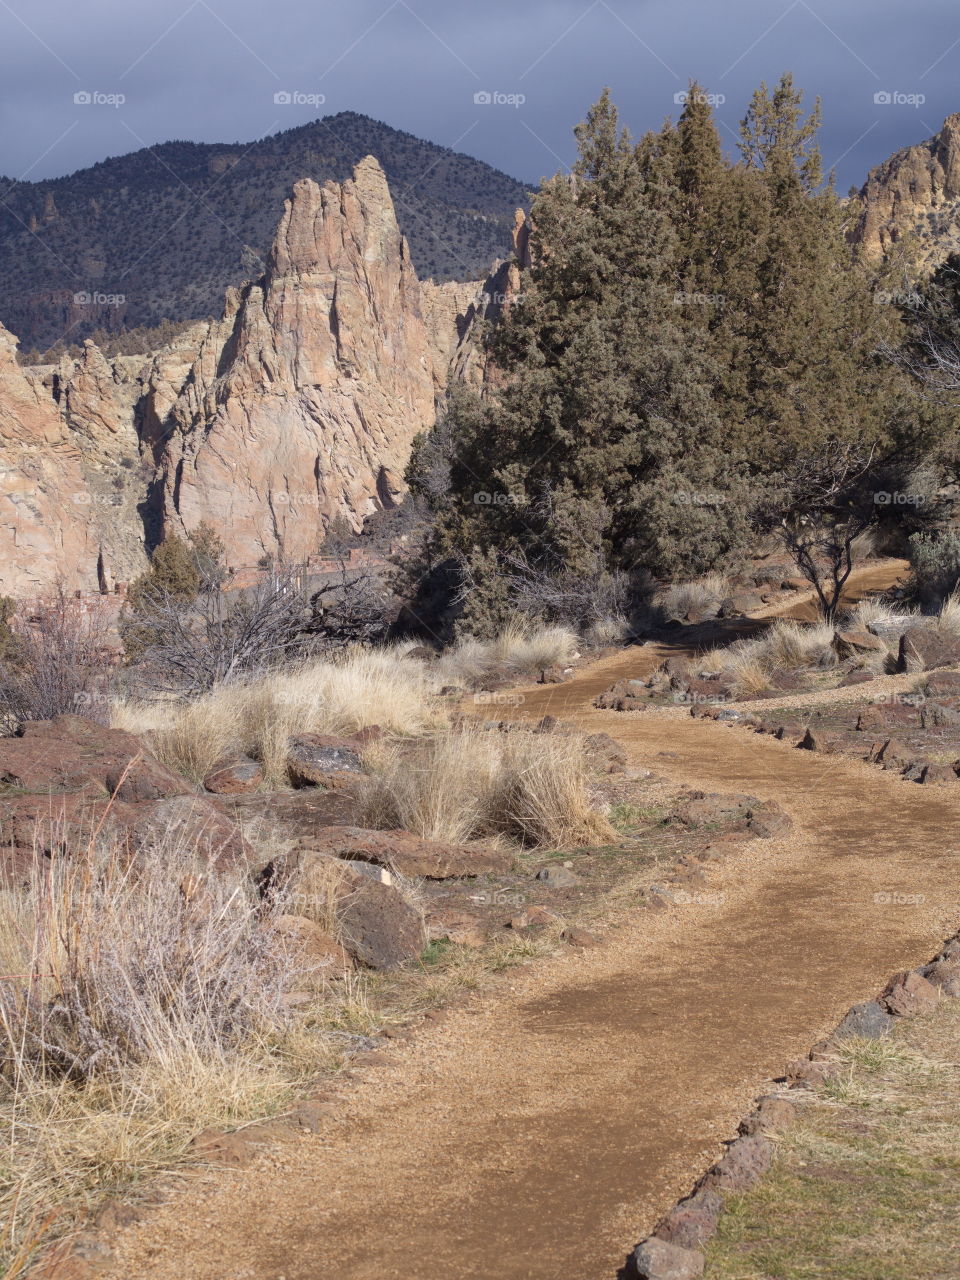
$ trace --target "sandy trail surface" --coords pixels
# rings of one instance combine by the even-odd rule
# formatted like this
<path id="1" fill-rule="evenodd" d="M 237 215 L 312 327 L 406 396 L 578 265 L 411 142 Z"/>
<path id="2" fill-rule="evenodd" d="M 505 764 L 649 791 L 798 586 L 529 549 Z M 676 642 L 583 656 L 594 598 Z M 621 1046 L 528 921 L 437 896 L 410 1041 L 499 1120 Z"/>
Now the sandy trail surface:
<path id="1" fill-rule="evenodd" d="M 529 690 L 520 711 L 525 718 L 550 712 L 612 734 L 628 748 L 631 765 L 709 790 L 740 791 L 781 803 L 795 821 L 786 837 L 745 844 L 713 872 L 705 900 L 654 912 L 636 907 L 611 924 L 603 946 L 522 969 L 347 1084 L 339 1117 L 322 1132 L 276 1148 L 245 1170 L 203 1172 L 181 1194 L 117 1237 L 112 1277 L 142 1280 L 523 1280 L 613 1280 L 632 1246 L 719 1151 L 760 1088 L 832 1027 L 850 1004 L 874 995 L 892 971 L 922 963 L 960 922 L 957 894 L 959 799 L 951 792 L 911 785 L 859 762 L 817 755 L 675 710 L 628 715 L 593 710 L 592 697 L 622 675 L 642 675 L 663 659 L 656 646 L 644 646 L 615 655 L 562 686 Z"/>

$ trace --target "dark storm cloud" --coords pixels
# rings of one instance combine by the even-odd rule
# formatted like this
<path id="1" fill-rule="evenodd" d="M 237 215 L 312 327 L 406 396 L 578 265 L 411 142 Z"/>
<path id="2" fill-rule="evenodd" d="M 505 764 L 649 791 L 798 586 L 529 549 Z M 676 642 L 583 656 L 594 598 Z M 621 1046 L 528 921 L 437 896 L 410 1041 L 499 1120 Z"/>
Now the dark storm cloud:
<path id="1" fill-rule="evenodd" d="M 953 0 L 727 0 L 563 0 L 524 4 L 509 0 L 462 3 L 445 0 L 354 0 L 340 4 L 279 0 L 65 0 L 0 0 L 0 171 L 10 177 L 47 178 L 172 137 L 216 142 L 251 140 L 322 115 L 351 109 L 468 153 L 530 180 L 571 162 L 571 128 L 608 83 L 625 121 L 638 134 L 680 111 L 674 98 L 694 76 L 719 98 L 718 115 L 725 142 L 730 148 L 751 89 L 789 68 L 810 96 L 822 96 L 825 118 L 822 140 L 825 162 L 836 167 L 840 188 L 861 182 L 868 168 L 893 151 L 938 131 L 945 115 L 960 108 L 960 9 Z"/>

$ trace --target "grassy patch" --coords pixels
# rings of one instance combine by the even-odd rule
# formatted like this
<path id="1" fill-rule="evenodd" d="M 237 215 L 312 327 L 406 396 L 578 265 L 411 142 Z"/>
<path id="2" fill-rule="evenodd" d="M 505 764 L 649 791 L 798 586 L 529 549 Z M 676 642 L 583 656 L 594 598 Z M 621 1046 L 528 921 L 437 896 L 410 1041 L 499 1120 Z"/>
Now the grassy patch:
<path id="1" fill-rule="evenodd" d="M 960 1002 L 951 1002 L 932 1017 L 899 1025 L 890 1041 L 852 1043 L 845 1051 L 844 1072 L 819 1090 L 797 1126 L 782 1141 L 774 1168 L 754 1191 L 729 1200 L 717 1237 L 708 1250 L 707 1280 L 949 1280 L 958 1275 L 957 1227 L 960 1211 Z"/>

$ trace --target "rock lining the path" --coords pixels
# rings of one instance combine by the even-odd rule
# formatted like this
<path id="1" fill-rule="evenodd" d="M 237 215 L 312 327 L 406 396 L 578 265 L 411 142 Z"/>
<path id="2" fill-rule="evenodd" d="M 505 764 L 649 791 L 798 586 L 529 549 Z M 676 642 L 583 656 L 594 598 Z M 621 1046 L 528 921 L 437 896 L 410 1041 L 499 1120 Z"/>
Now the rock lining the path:
<path id="1" fill-rule="evenodd" d="M 779 1093 L 760 1097 L 754 1110 L 740 1121 L 737 1137 L 728 1142 L 723 1157 L 702 1175 L 693 1188 L 658 1220 L 652 1233 L 637 1245 L 631 1259 L 640 1280 L 685 1280 L 702 1276 L 706 1260 L 703 1249 L 718 1228 L 724 1207 L 724 1194 L 738 1194 L 757 1184 L 772 1165 L 778 1136 L 796 1118 L 796 1103 Z M 960 933 L 949 939 L 932 962 L 913 970 L 894 973 L 876 998 L 851 1006 L 828 1039 L 813 1046 L 808 1057 L 789 1063 L 781 1084 L 791 1092 L 803 1091 L 828 1079 L 838 1069 L 837 1047 L 852 1037 L 878 1039 L 888 1035 L 897 1019 L 934 1011 L 942 997 L 960 997 Z"/>

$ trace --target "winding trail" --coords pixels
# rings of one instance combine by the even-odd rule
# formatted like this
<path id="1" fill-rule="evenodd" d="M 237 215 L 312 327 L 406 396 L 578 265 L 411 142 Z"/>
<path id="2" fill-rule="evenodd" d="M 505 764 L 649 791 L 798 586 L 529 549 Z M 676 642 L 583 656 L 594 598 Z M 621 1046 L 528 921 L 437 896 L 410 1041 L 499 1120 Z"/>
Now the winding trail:
<path id="1" fill-rule="evenodd" d="M 527 691 L 524 717 L 552 712 L 614 735 L 628 748 L 631 764 L 708 789 L 743 791 L 782 803 L 796 823 L 786 838 L 747 843 L 711 874 L 710 891 L 724 895 L 716 904 L 629 911 L 611 928 L 604 946 L 522 970 L 350 1082 L 339 1122 L 276 1149 L 248 1169 L 204 1173 L 186 1191 L 116 1238 L 115 1280 L 468 1280 L 613 1280 L 631 1247 L 719 1150 L 760 1088 L 833 1026 L 849 1004 L 873 995 L 893 970 L 922 963 L 959 923 L 960 799 L 952 792 L 913 786 L 858 762 L 814 755 L 673 709 L 627 716 L 591 709 L 592 697 L 619 676 L 649 671 L 664 655 L 650 645 L 608 658 L 566 685 Z M 895 893 L 922 896 L 918 906 L 894 906 L 874 898 Z"/>

